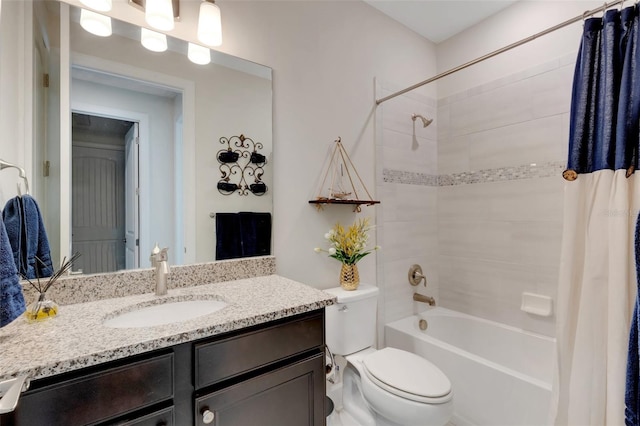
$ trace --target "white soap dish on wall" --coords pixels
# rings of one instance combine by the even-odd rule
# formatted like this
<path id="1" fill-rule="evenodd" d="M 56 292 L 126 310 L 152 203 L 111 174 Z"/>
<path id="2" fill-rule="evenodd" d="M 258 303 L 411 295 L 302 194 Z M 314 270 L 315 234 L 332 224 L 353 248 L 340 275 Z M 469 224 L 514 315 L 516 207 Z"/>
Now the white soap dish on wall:
<path id="1" fill-rule="evenodd" d="M 547 317 L 551 316 L 553 312 L 553 301 L 551 297 L 543 295 L 525 292 L 522 292 L 522 299 L 521 310 L 528 313 L 535 315 Z"/>

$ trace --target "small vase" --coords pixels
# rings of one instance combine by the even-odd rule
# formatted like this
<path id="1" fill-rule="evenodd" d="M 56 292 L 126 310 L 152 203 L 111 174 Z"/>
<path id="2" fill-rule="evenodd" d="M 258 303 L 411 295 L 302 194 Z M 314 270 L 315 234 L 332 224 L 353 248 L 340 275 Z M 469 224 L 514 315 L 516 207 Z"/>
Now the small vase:
<path id="1" fill-rule="evenodd" d="M 55 317 L 57 315 L 59 307 L 55 302 L 51 300 L 46 297 L 46 293 L 40 293 L 38 300 L 28 305 L 25 312 L 25 316 L 28 322 L 36 322 L 43 321 L 47 319 Z"/>
<path id="2" fill-rule="evenodd" d="M 356 264 L 345 264 L 343 263 L 341 268 L 340 275 L 340 284 L 342 288 L 348 291 L 356 290 L 358 287 L 360 282 L 358 269 Z"/>

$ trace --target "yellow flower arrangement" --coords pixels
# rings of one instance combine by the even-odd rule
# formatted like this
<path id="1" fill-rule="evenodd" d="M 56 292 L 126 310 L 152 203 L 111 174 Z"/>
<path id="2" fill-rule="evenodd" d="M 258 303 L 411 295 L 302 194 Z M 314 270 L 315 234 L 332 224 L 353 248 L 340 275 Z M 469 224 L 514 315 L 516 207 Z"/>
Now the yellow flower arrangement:
<path id="1" fill-rule="evenodd" d="M 380 249 L 380 246 L 376 246 L 371 249 L 367 249 L 368 233 L 372 228 L 369 223 L 369 218 L 364 218 L 357 221 L 346 229 L 338 223 L 329 232 L 325 234 L 325 239 L 329 241 L 331 247 L 327 250 L 320 248 L 315 248 L 315 252 L 327 252 L 329 256 L 340 261 L 344 264 L 353 265 L 373 251 Z"/>

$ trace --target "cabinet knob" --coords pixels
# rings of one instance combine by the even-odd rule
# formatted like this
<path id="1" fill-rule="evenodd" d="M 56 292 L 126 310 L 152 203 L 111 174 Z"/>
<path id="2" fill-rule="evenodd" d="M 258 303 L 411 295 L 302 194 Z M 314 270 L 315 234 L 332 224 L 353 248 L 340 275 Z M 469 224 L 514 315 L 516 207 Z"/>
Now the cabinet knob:
<path id="1" fill-rule="evenodd" d="M 212 423 L 215 417 L 215 416 L 214 412 L 213 412 L 208 409 L 206 409 L 202 411 L 202 419 L 204 424 L 208 424 Z"/>

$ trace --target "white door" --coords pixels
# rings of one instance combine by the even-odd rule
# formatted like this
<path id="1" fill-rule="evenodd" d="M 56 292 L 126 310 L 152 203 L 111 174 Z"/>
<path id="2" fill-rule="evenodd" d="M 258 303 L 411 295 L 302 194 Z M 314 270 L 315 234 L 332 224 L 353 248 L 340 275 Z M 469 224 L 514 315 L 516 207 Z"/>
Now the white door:
<path id="1" fill-rule="evenodd" d="M 74 141 L 72 149 L 72 253 L 79 252 L 81 256 L 76 263 L 76 268 L 88 273 L 112 272 L 124 268 L 124 181 L 124 153 L 122 149 L 94 144 L 83 145 Z"/>
<path id="2" fill-rule="evenodd" d="M 135 122 L 125 137 L 126 168 L 125 169 L 125 235 L 126 269 L 140 268 L 139 245 L 139 175 L 138 168 L 139 146 L 139 124 Z"/>

